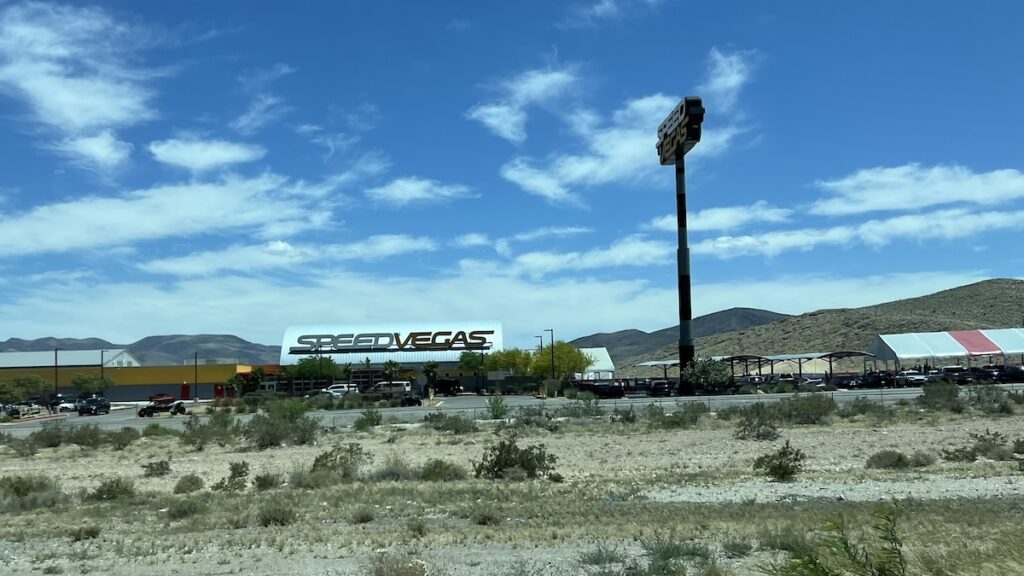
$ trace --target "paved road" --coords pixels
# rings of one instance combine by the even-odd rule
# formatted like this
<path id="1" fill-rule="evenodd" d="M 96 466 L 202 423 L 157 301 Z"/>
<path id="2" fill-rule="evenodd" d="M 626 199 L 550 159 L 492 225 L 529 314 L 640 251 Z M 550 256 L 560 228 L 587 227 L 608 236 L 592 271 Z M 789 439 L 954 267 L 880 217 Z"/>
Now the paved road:
<path id="1" fill-rule="evenodd" d="M 397 418 L 400 422 L 418 422 L 429 412 L 438 410 L 454 414 L 480 418 L 484 417 L 487 396 L 463 395 L 458 397 L 438 398 L 439 406 L 385 408 L 380 410 L 385 420 Z M 673 405 L 678 401 L 688 401 L 695 400 L 708 403 L 712 411 L 728 406 L 779 400 L 790 397 L 792 394 L 758 394 L 754 395 L 729 395 L 689 397 L 652 398 L 644 396 L 630 397 L 614 400 L 602 400 L 601 405 L 608 409 L 634 407 L 639 408 L 652 403 Z M 150 418 L 139 418 L 134 407 L 113 410 L 109 415 L 91 416 L 66 415 L 59 420 L 71 425 L 94 424 L 105 430 L 115 430 L 128 426 L 140 429 L 153 422 L 176 429 L 182 429 L 185 417 L 160 414 Z M 900 388 L 894 389 L 846 390 L 825 393 L 841 404 L 862 397 L 887 404 L 915 398 L 921 394 L 921 388 Z M 339 411 L 314 411 L 309 414 L 319 418 L 324 426 L 342 427 L 351 425 L 360 414 L 358 410 Z M 504 396 L 505 403 L 511 407 L 543 405 L 553 410 L 570 401 L 563 398 L 542 400 L 527 396 Z M 9 433 L 17 437 L 23 437 L 42 426 L 45 421 L 27 421 L 0 425 L 0 431 Z M 1024 384 L 1001 385 L 1007 390 L 1018 391 L 1024 389 Z M 252 415 L 238 415 L 242 422 L 247 421 Z"/>

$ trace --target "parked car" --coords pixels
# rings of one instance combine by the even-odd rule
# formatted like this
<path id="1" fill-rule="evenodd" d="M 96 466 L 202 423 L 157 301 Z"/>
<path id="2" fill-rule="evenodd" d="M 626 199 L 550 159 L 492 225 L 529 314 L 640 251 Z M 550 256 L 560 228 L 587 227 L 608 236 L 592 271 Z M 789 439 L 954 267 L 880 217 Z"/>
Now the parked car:
<path id="1" fill-rule="evenodd" d="M 303 396 L 304 399 L 309 399 L 322 396 L 326 396 L 336 400 L 343 397 L 346 392 L 338 389 L 332 390 L 330 387 L 325 389 L 319 389 L 313 390 Z"/>
<path id="2" fill-rule="evenodd" d="M 847 374 L 841 374 L 837 375 L 834 375 L 830 378 L 829 383 L 838 388 L 855 388 L 861 384 L 859 377 L 857 375 Z"/>
<path id="3" fill-rule="evenodd" d="M 439 378 L 434 385 L 435 394 L 446 396 L 456 396 L 463 391 L 462 387 L 458 379 L 452 378 Z"/>
<path id="4" fill-rule="evenodd" d="M 1001 383 L 1020 383 L 1024 382 L 1024 367 L 1018 366 L 1009 366 L 1007 367 L 1000 367 L 996 374 L 995 381 Z"/>
<path id="5" fill-rule="evenodd" d="M 176 401 L 175 397 L 168 394 L 156 394 L 150 396 L 150 400 L 149 404 L 138 410 L 138 417 L 151 417 L 157 413 L 168 412 L 172 415 L 179 414 L 185 415 L 186 409 L 183 402 Z M 109 401 L 107 404 L 107 411 L 109 414 Z"/>
<path id="6" fill-rule="evenodd" d="M 925 384 L 928 380 L 926 376 L 915 370 L 905 370 L 898 373 L 897 376 L 896 381 L 899 386 L 919 386 Z"/>
<path id="7" fill-rule="evenodd" d="M 612 399 L 623 398 L 625 395 L 624 387 L 614 382 L 573 382 L 569 384 L 579 391 L 584 391 L 593 393 L 596 397 L 604 399 Z"/>
<path id="8" fill-rule="evenodd" d="M 323 389 L 338 397 L 339 397 L 350 392 L 358 392 L 358 385 L 349 383 L 336 383 Z"/>
<path id="9" fill-rule="evenodd" d="M 988 382 L 990 383 L 995 381 L 999 370 L 995 367 L 991 367 L 987 366 L 983 367 L 972 366 L 967 371 L 968 375 L 976 382 Z"/>
<path id="10" fill-rule="evenodd" d="M 28 416 L 42 413 L 44 409 L 39 403 L 29 400 L 13 403 L 12 408 L 13 412 L 10 414 L 12 418 L 21 418 Z"/>
<path id="11" fill-rule="evenodd" d="M 973 377 L 968 371 L 966 367 L 955 365 L 953 366 L 946 366 L 939 369 L 938 374 L 938 380 L 960 384 L 968 384 L 974 381 Z"/>
<path id="12" fill-rule="evenodd" d="M 675 382 L 667 380 L 654 380 L 649 383 L 648 392 L 648 396 L 654 397 L 657 396 L 670 396 L 674 394 L 676 389 L 676 385 Z"/>
<path id="13" fill-rule="evenodd" d="M 57 395 L 54 399 L 51 404 L 57 412 L 72 412 L 77 410 L 77 404 L 75 399 L 61 395 Z"/>
<path id="14" fill-rule="evenodd" d="M 861 380 L 862 384 L 866 387 L 878 388 L 893 387 L 895 383 L 895 380 L 891 372 L 887 371 L 872 371 L 864 374 Z"/>
<path id="15" fill-rule="evenodd" d="M 390 383 L 386 381 L 378 382 L 367 390 L 372 393 L 391 394 L 408 394 L 412 392 L 412 383 L 409 381 L 396 380 Z"/>
<path id="16" fill-rule="evenodd" d="M 88 398 L 79 406 L 78 413 L 80 416 L 89 415 L 110 414 L 110 403 L 105 397 L 97 396 L 92 397 Z"/>

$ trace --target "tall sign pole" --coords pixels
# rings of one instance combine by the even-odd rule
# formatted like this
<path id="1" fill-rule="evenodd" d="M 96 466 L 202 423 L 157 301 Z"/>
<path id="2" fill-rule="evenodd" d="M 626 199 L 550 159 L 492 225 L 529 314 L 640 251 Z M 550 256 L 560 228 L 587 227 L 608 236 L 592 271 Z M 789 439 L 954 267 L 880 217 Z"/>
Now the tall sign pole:
<path id="1" fill-rule="evenodd" d="M 687 232 L 685 174 L 685 155 L 700 141 L 701 129 L 705 111 L 699 97 L 686 97 L 668 116 L 658 129 L 658 142 L 657 147 L 661 165 L 674 165 L 675 171 L 678 241 L 677 257 L 678 279 L 679 343 L 679 362 L 681 386 L 685 367 L 693 362 L 695 354 L 691 323 L 692 319 L 692 307 L 690 265 Z"/>

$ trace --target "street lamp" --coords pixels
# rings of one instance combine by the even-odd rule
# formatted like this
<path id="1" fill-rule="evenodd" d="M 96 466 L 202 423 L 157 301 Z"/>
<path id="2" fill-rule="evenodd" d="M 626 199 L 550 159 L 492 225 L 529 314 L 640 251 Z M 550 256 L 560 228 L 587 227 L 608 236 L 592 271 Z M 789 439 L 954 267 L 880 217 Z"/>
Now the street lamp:
<path id="1" fill-rule="evenodd" d="M 687 239 L 685 173 L 684 156 L 700 141 L 702 124 L 705 113 L 701 98 L 697 97 L 686 97 L 668 116 L 659 127 L 657 148 L 661 165 L 675 165 L 678 242 L 677 258 L 678 276 L 679 330 L 679 345 L 680 379 L 682 380 L 683 368 L 694 361 L 695 354 L 691 323 L 692 317 L 690 263 Z"/>
<path id="2" fill-rule="evenodd" d="M 552 380 L 556 380 L 555 357 L 555 344 L 553 332 L 553 329 L 547 329 L 543 330 L 550 333 L 551 349 L 552 375 Z"/>
<path id="3" fill-rule="evenodd" d="M 55 397 L 59 392 L 58 391 L 58 351 L 63 350 L 59 348 L 55 348 L 54 351 L 54 393 Z"/>
<path id="4" fill-rule="evenodd" d="M 536 335 L 538 336 L 534 336 L 539 340 L 539 346 L 538 351 L 540 354 L 543 350 L 543 336 L 541 335 Z"/>
<path id="5" fill-rule="evenodd" d="M 192 393 L 193 400 L 198 400 L 198 351 L 194 351 L 194 377 L 193 384 L 195 389 Z"/>
<path id="6" fill-rule="evenodd" d="M 104 377 L 105 372 L 104 371 L 105 358 L 104 358 L 106 350 L 100 350 L 101 358 L 100 370 L 101 382 L 105 382 Z"/>

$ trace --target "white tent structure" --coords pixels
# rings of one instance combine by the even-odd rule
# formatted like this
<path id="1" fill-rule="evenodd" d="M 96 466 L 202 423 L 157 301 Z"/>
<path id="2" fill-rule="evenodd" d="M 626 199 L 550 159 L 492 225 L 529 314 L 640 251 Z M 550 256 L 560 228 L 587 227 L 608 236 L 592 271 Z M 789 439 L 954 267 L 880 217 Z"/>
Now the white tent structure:
<path id="1" fill-rule="evenodd" d="M 586 372 L 576 375 L 578 379 L 587 380 L 595 380 L 610 379 L 614 378 L 615 366 L 606 347 L 601 347 L 597 348 L 581 348 L 580 350 L 595 361 L 588 368 Z"/>
<path id="2" fill-rule="evenodd" d="M 941 332 L 894 334 L 879 335 L 867 349 L 879 360 L 887 362 L 892 361 L 898 364 L 909 361 L 927 361 L 934 365 L 941 359 L 953 359 L 970 361 L 974 357 L 1002 356 L 1005 364 L 1011 357 L 1024 354 L 1024 328 L 969 330 Z"/>

